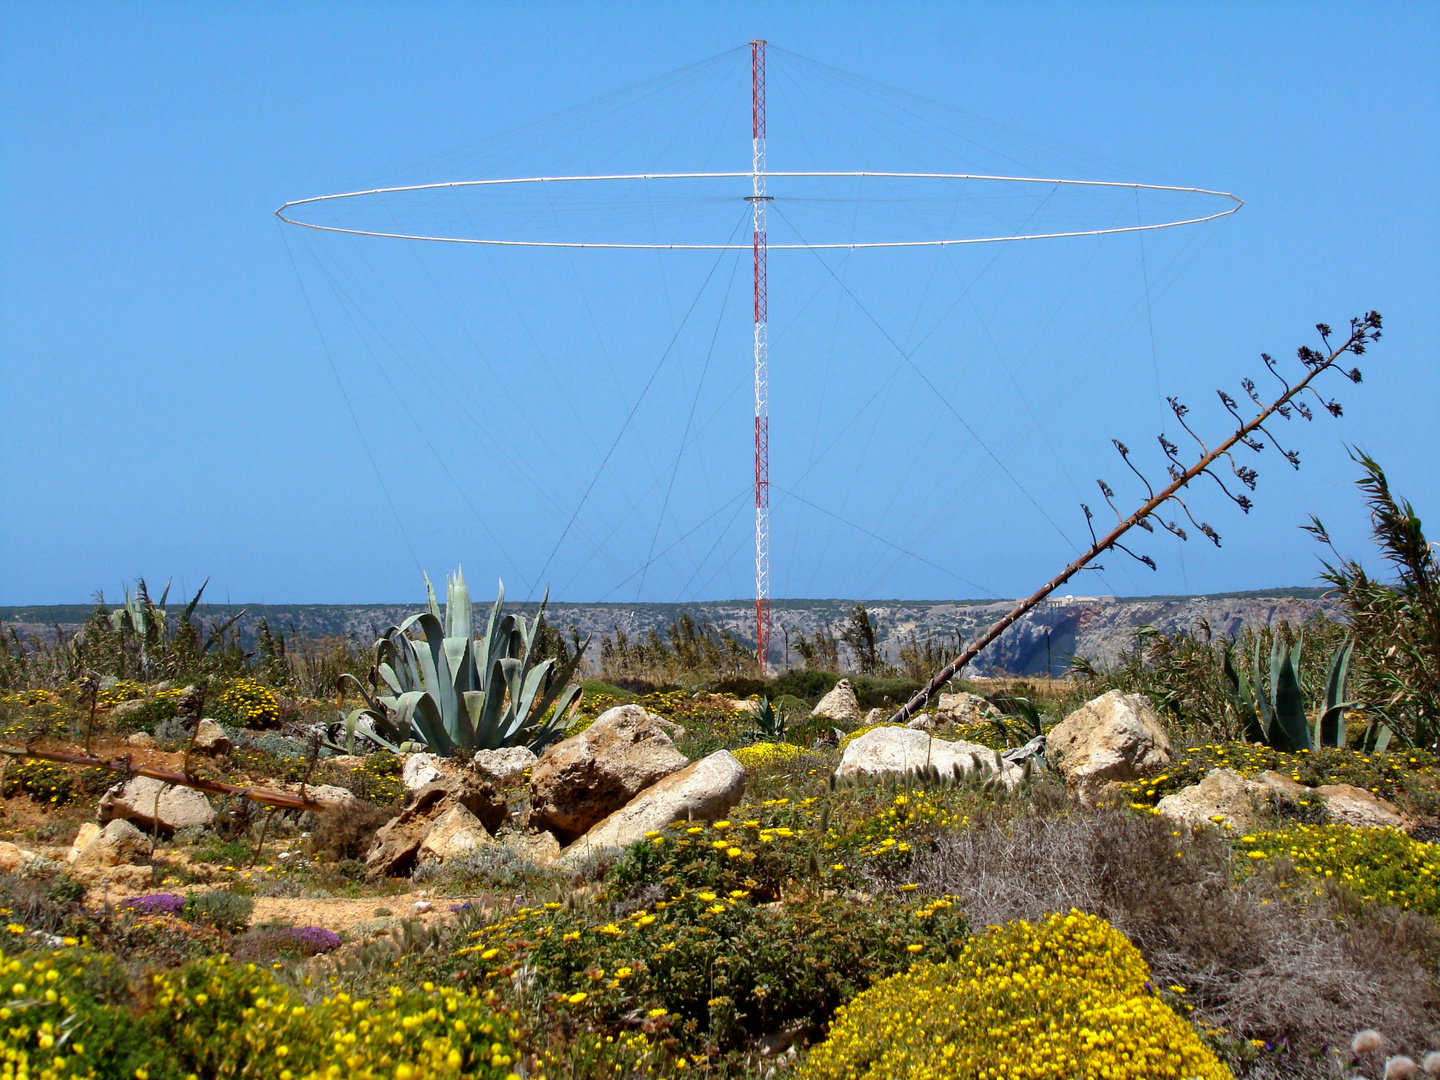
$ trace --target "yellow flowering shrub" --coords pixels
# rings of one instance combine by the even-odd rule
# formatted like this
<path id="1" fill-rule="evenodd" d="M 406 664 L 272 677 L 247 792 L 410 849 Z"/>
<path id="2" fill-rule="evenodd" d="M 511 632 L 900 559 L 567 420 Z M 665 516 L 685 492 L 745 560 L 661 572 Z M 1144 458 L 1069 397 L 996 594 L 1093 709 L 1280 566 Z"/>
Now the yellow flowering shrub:
<path id="1" fill-rule="evenodd" d="M 734 750 L 733 754 L 743 767 L 750 771 L 768 768 L 788 762 L 803 752 L 800 746 L 788 743 L 757 742 Z"/>
<path id="2" fill-rule="evenodd" d="M 253 678 L 234 679 L 219 695 L 217 706 L 218 718 L 240 727 L 270 727 L 279 723 L 279 705 L 272 693 Z"/>
<path id="3" fill-rule="evenodd" d="M 1079 1076 L 1123 1080 L 1229 1080 L 1231 1074 L 1182 1017 L 1148 990 L 1148 969 L 1138 950 L 1102 919 L 1073 911 L 1035 923 L 1014 922 L 973 940 L 955 963 L 921 963 L 866 990 L 837 1012 L 828 1040 L 816 1047 L 798 1074 L 802 1080 L 1000 1078 L 1071 1080 Z"/>
<path id="4" fill-rule="evenodd" d="M 119 680 L 113 685 L 98 692 L 96 702 L 98 708 L 103 709 L 110 708 L 117 704 L 144 696 L 146 689 L 144 685 L 132 680 Z"/>
<path id="5" fill-rule="evenodd" d="M 1243 862 L 1251 866 L 1262 866 L 1275 856 L 1287 857 L 1302 874 L 1317 881 L 1328 880 L 1342 883 L 1361 898 L 1440 917 L 1440 847 L 1413 839 L 1397 829 L 1303 824 L 1242 837 L 1238 846 L 1247 857 Z"/>
<path id="6" fill-rule="evenodd" d="M 131 1008 L 135 998 L 111 957 L 69 945 L 61 949 L 0 960 L 0 1075 L 8 1080 L 176 1080 L 188 1076 L 260 1076 L 281 1080 L 459 1080 L 460 1076 L 499 1080 L 517 1075 L 516 1031 L 472 993 L 429 984 L 404 991 L 397 987 L 373 1000 L 338 994 L 311 1003 L 255 965 L 232 962 L 228 956 L 211 957 L 174 972 L 151 976 L 147 1009 L 137 1014 Z"/>

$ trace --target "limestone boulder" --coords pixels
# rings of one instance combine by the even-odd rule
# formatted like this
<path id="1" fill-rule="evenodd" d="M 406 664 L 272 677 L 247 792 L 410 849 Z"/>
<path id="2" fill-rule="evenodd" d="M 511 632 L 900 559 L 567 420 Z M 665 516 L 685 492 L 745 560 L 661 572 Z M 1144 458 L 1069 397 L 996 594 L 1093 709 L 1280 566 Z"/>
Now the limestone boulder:
<path id="1" fill-rule="evenodd" d="M 986 718 L 987 714 L 994 711 L 989 702 L 982 696 L 967 692 L 961 692 L 953 694 L 939 694 L 937 711 L 943 719 L 949 722 L 963 724 L 976 723 Z"/>
<path id="2" fill-rule="evenodd" d="M 515 746 L 506 748 L 479 751 L 474 755 L 473 762 L 476 768 L 487 774 L 497 782 L 503 784 L 512 783 L 523 779 L 525 772 L 533 768 L 538 761 L 537 755 L 527 747 Z"/>
<path id="3" fill-rule="evenodd" d="M 0 842 L 0 872 L 7 873 L 15 873 L 24 865 L 37 857 L 36 853 L 22 848 L 10 842 Z"/>
<path id="4" fill-rule="evenodd" d="M 451 805 L 434 820 L 422 839 L 417 859 L 420 864 L 448 861 L 468 854 L 480 847 L 493 845 L 495 841 L 477 817 L 463 806 L 458 803 Z"/>
<path id="5" fill-rule="evenodd" d="M 1266 790 L 1262 793 L 1277 795 L 1287 800 L 1296 801 L 1309 798 L 1315 794 L 1314 790 L 1296 781 L 1291 777 L 1271 769 L 1259 774 L 1256 780 Z"/>
<path id="6" fill-rule="evenodd" d="M 1064 777 L 1071 792 L 1084 802 L 1093 802 L 1107 795 L 1110 785 L 1154 775 L 1167 767 L 1171 759 L 1171 747 L 1165 729 L 1146 696 L 1114 690 L 1077 708 L 1046 736 L 1046 761 Z"/>
<path id="7" fill-rule="evenodd" d="M 996 751 L 979 744 L 962 741 L 948 741 L 935 738 L 923 731 L 899 726 L 884 726 L 873 729 L 853 740 L 846 746 L 835 774 L 841 778 L 858 775 L 873 776 L 889 773 L 922 773 L 933 766 L 943 776 L 954 776 L 957 768 L 962 775 L 969 776 L 979 770 L 986 774 L 998 774 L 1007 788 L 1013 789 L 1020 781 L 1023 771 L 1021 767 L 1004 761 Z"/>
<path id="8" fill-rule="evenodd" d="M 550 832 L 541 830 L 534 832 L 517 832 L 505 834 L 496 840 L 500 845 L 525 858 L 538 867 L 545 867 L 555 862 L 561 854 L 560 842 Z"/>
<path id="9" fill-rule="evenodd" d="M 745 781 L 744 768 L 728 750 L 719 750 L 664 778 L 643 791 L 622 808 L 599 822 L 562 854 L 562 859 L 569 859 L 603 848 L 623 848 L 645 837 L 648 832 L 665 828 L 672 822 L 685 820 L 712 821 L 724 816 L 742 798 Z"/>
<path id="10" fill-rule="evenodd" d="M 534 767 L 530 776 L 530 825 L 553 832 L 562 843 L 573 841 L 653 784 L 690 764 L 687 758 L 676 749 L 663 724 L 642 707 L 634 704 L 615 707 L 601 714 L 583 733 L 549 747 Z"/>
<path id="11" fill-rule="evenodd" d="M 494 786 L 477 774 L 449 774 L 421 788 L 402 812 L 378 830 L 366 859 L 368 873 L 372 876 L 405 876 L 412 872 L 424 853 L 426 861 L 454 856 L 441 853 L 473 850 L 485 843 L 475 832 L 471 820 L 491 837 L 508 816 L 508 806 Z M 438 827 L 435 839 L 428 851 L 425 844 Z"/>
<path id="12" fill-rule="evenodd" d="M 218 756 L 229 752 L 232 748 L 232 742 L 220 724 L 213 719 L 201 718 L 194 739 L 194 750 L 211 756 Z"/>
<path id="13" fill-rule="evenodd" d="M 123 719 L 136 714 L 143 710 L 149 702 L 144 698 L 136 698 L 117 703 L 108 710 L 108 716 L 113 721 Z"/>
<path id="14" fill-rule="evenodd" d="M 917 714 L 908 720 L 904 726 L 911 729 L 929 732 L 934 730 L 937 726 L 937 717 L 933 714 L 921 712 Z"/>
<path id="15" fill-rule="evenodd" d="M 168 834 L 180 828 L 209 826 L 215 820 L 215 812 L 204 793 L 191 788 L 170 784 L 154 778 L 137 776 L 111 787 L 100 799 L 97 816 L 102 824 L 121 819 L 146 828 Z"/>
<path id="16" fill-rule="evenodd" d="M 1161 815 L 1174 822 L 1194 828 L 1215 824 L 1241 830 L 1252 829 L 1257 821 L 1253 795 L 1266 790 L 1264 785 L 1246 779 L 1233 769 L 1217 768 L 1209 771 L 1201 781 L 1161 799 L 1157 807 Z"/>
<path id="17" fill-rule="evenodd" d="M 342 807 L 358 805 L 361 799 L 348 789 L 335 785 L 309 783 L 302 786 L 305 798 L 318 802 Z M 300 796 L 302 787 L 300 782 L 293 781 L 272 785 L 276 790 Z"/>
<path id="18" fill-rule="evenodd" d="M 142 888 L 153 880 L 153 867 L 145 864 L 150 848 L 150 840 L 131 823 L 121 818 L 115 818 L 88 842 L 72 863 L 72 872 L 76 879 L 87 884 L 120 885 Z"/>
<path id="19" fill-rule="evenodd" d="M 66 861 L 71 864 L 75 863 L 82 852 L 97 838 L 101 835 L 102 827 L 93 822 L 87 822 L 81 825 L 66 857 Z"/>
<path id="20" fill-rule="evenodd" d="M 426 753 L 410 754 L 405 760 L 402 771 L 402 780 L 407 790 L 414 792 L 440 779 L 443 773 L 439 757 Z"/>
<path id="21" fill-rule="evenodd" d="M 1319 786 L 1314 792 L 1323 799 L 1327 816 L 1332 822 L 1359 827 L 1384 827 L 1401 828 L 1403 823 L 1397 808 L 1385 800 L 1362 788 L 1346 784 Z"/>
<path id="22" fill-rule="evenodd" d="M 841 679 L 828 693 L 823 696 L 814 708 L 811 715 L 839 721 L 858 721 L 862 716 L 859 703 L 849 679 Z"/>
<path id="23" fill-rule="evenodd" d="M 144 749 L 154 748 L 158 745 L 157 741 L 153 735 L 147 732 L 135 732 L 128 735 L 125 740 L 128 745 L 135 748 Z"/>

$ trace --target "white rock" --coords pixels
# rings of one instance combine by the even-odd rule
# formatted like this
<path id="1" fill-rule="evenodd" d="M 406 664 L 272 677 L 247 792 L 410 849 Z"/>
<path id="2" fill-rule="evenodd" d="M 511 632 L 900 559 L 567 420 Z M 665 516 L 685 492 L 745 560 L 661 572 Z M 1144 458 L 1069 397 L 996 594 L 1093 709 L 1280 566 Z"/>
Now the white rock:
<path id="1" fill-rule="evenodd" d="M 664 828 L 674 821 L 686 820 L 709 821 L 721 817 L 739 802 L 744 790 L 745 770 L 728 750 L 720 750 L 662 779 L 644 790 L 623 807 L 606 817 L 562 853 L 562 860 L 569 860 L 603 848 L 622 848 L 645 837 L 646 833 Z"/>
<path id="2" fill-rule="evenodd" d="M 983 720 L 988 712 L 993 711 L 989 702 L 982 696 L 967 692 L 951 694 L 940 694 L 938 700 L 938 712 L 947 719 L 957 723 L 974 723 Z"/>
<path id="3" fill-rule="evenodd" d="M 1211 769 L 1201 781 L 1161 799 L 1157 807 L 1161 815 L 1173 821 L 1193 828 L 1217 824 L 1240 830 L 1250 830 L 1257 821 L 1252 795 L 1267 790 L 1264 784 L 1248 781 L 1233 769 Z"/>
<path id="4" fill-rule="evenodd" d="M 1402 818 L 1393 805 L 1364 789 L 1348 784 L 1319 786 L 1315 791 L 1324 801 L 1327 818 L 1334 822 L 1359 827 L 1382 827 L 1401 828 Z"/>
<path id="5" fill-rule="evenodd" d="M 910 719 L 904 726 L 910 729 L 924 731 L 932 731 L 936 724 L 936 717 L 931 714 L 922 712 L 917 714 Z"/>
<path id="6" fill-rule="evenodd" d="M 526 771 L 533 768 L 538 760 L 537 755 L 527 747 L 521 746 L 477 751 L 473 760 L 476 767 L 494 778 L 498 783 L 505 784 L 522 779 Z"/>
<path id="7" fill-rule="evenodd" d="M 220 724 L 213 719 L 203 718 L 199 721 L 193 744 L 196 751 L 212 755 L 221 755 L 229 752 L 232 747 L 231 741 Z"/>
<path id="8" fill-rule="evenodd" d="M 836 771 L 837 776 L 920 773 L 934 766 L 942 776 L 953 776 L 957 765 L 964 775 L 972 774 L 978 767 L 1000 773 L 1005 787 L 1012 789 L 1019 783 L 1023 771 L 1020 767 L 1004 762 L 996 751 L 979 744 L 935 739 L 924 731 L 898 726 L 877 727 L 853 740 L 846 746 Z"/>
<path id="9" fill-rule="evenodd" d="M 1164 728 L 1145 695 L 1126 695 L 1115 689 L 1083 705 L 1046 735 L 1046 761 L 1064 776 L 1071 791 L 1084 802 L 1092 802 L 1106 794 L 1107 785 L 1155 775 L 1169 765 L 1172 750 Z"/>
<path id="10" fill-rule="evenodd" d="M 157 742 L 153 735 L 147 732 L 136 732 L 126 736 L 126 743 L 132 747 L 141 748 L 152 748 L 156 746 Z"/>
<path id="11" fill-rule="evenodd" d="M 215 812 L 203 792 L 148 777 L 138 776 L 114 786 L 102 796 L 99 805 L 99 818 L 102 823 L 120 818 L 153 830 L 157 826 L 167 833 L 179 828 L 210 825 L 215 817 Z"/>
<path id="12" fill-rule="evenodd" d="M 66 857 L 67 862 L 73 864 L 90 843 L 100 836 L 102 831 L 101 826 L 93 822 L 87 822 L 81 825 Z"/>
<path id="13" fill-rule="evenodd" d="M 439 759 L 429 753 L 416 753 L 408 756 L 403 766 L 402 777 L 405 788 L 413 792 L 442 777 L 442 772 L 438 765 Z"/>
<path id="14" fill-rule="evenodd" d="M 428 901 L 415 901 L 412 908 L 418 913 L 422 914 L 428 912 L 433 909 L 433 904 Z"/>
<path id="15" fill-rule="evenodd" d="M 446 809 L 433 823 L 421 843 L 419 861 L 423 863 L 438 861 L 442 862 L 468 854 L 480 847 L 494 844 L 493 839 L 476 816 L 463 806 L 456 804 Z"/>
<path id="16" fill-rule="evenodd" d="M 539 867 L 545 867 L 556 861 L 562 852 L 559 842 L 551 832 L 542 830 L 537 832 L 522 832 L 503 834 L 497 842 Z"/>
<path id="17" fill-rule="evenodd" d="M 37 857 L 35 853 L 19 847 L 12 842 L 0 842 L 0 872 L 13 873 L 21 868 L 21 866 Z"/>
<path id="18" fill-rule="evenodd" d="M 150 840 L 129 822 L 119 818 L 109 822 L 105 827 L 78 855 L 72 865 L 72 871 L 77 880 L 90 884 L 123 885 L 142 888 L 153 880 L 153 866 L 139 865 L 148 855 Z"/>
<path id="19" fill-rule="evenodd" d="M 862 715 L 853 687 L 848 679 L 840 679 L 830 692 L 823 696 L 812 711 L 812 716 L 821 716 L 836 720 L 847 721 L 859 720 Z"/>

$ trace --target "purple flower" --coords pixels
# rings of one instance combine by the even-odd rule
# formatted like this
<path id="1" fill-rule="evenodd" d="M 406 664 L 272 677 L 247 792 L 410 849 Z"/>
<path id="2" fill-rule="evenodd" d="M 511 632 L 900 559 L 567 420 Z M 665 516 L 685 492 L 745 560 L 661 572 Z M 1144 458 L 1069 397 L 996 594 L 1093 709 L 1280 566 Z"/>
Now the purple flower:
<path id="1" fill-rule="evenodd" d="M 278 933 L 276 938 L 308 955 L 314 955 L 330 951 L 342 944 L 339 935 L 326 928 L 315 926 L 285 928 Z"/>
<path id="2" fill-rule="evenodd" d="M 186 900 L 184 896 L 173 894 L 153 894 L 126 899 L 116 906 L 129 909 L 143 915 L 177 915 L 183 910 Z"/>

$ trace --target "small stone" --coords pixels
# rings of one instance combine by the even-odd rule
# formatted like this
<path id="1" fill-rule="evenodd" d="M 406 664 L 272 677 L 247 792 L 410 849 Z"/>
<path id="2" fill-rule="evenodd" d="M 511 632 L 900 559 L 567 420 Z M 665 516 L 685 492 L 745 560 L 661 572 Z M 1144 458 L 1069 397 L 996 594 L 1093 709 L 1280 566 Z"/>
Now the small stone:
<path id="1" fill-rule="evenodd" d="M 22 865 L 36 858 L 36 853 L 21 848 L 10 842 L 0 842 L 0 872 L 7 873 L 13 873 L 20 869 Z"/>
<path id="2" fill-rule="evenodd" d="M 413 908 L 417 914 L 423 914 L 432 910 L 433 904 L 428 901 L 417 901 L 413 903 Z"/>
<path id="3" fill-rule="evenodd" d="M 408 791 L 416 791 L 441 778 L 443 774 L 439 766 L 439 759 L 429 753 L 419 753 L 408 756 L 403 766 L 402 775 L 403 783 Z"/>
<path id="4" fill-rule="evenodd" d="M 86 847 L 101 835 L 102 831 L 101 826 L 93 822 L 86 822 L 81 825 L 66 857 L 67 862 L 73 864 Z"/>
<path id="5" fill-rule="evenodd" d="M 463 806 L 457 804 L 444 811 L 434 822 L 426 834 L 420 846 L 419 859 L 420 863 L 443 862 L 463 856 L 483 846 L 488 846 L 495 843 L 478 818 Z"/>
<path id="6" fill-rule="evenodd" d="M 152 734 L 145 732 L 136 732 L 127 736 L 126 743 L 130 746 L 137 748 L 153 748 L 157 746 L 157 742 Z"/>
<path id="7" fill-rule="evenodd" d="M 473 759 L 476 768 L 488 774 L 501 784 L 507 784 L 523 779 L 527 770 L 531 770 L 538 761 L 538 755 L 523 745 L 504 748 L 477 751 Z"/>
<path id="8" fill-rule="evenodd" d="M 1161 815 L 1175 822 L 1195 828 L 1210 824 L 1219 824 L 1247 831 L 1256 824 L 1257 818 L 1251 798 L 1252 792 L 1264 786 L 1248 782 L 1236 770 L 1216 768 L 1209 771 L 1201 781 L 1161 799 L 1157 807 Z"/>
<path id="9" fill-rule="evenodd" d="M 199 722 L 192 745 L 196 751 L 213 756 L 226 755 L 232 748 L 232 742 L 220 724 L 213 719 L 202 718 Z"/>
<path id="10" fill-rule="evenodd" d="M 129 822 L 118 818 L 113 820 L 80 852 L 72 865 L 72 871 L 76 879 L 88 884 L 123 885 L 139 888 L 153 880 L 153 867 L 141 864 L 148 856 L 150 840 Z"/>
<path id="11" fill-rule="evenodd" d="M 560 842 L 550 832 L 541 830 L 537 832 L 519 832 L 502 835 L 498 842 L 503 846 L 523 857 L 538 867 L 545 867 L 554 862 L 561 854 Z"/>
<path id="12" fill-rule="evenodd" d="M 931 714 L 922 712 L 912 717 L 904 726 L 912 730 L 931 731 L 935 728 L 937 722 L 937 718 Z"/>

